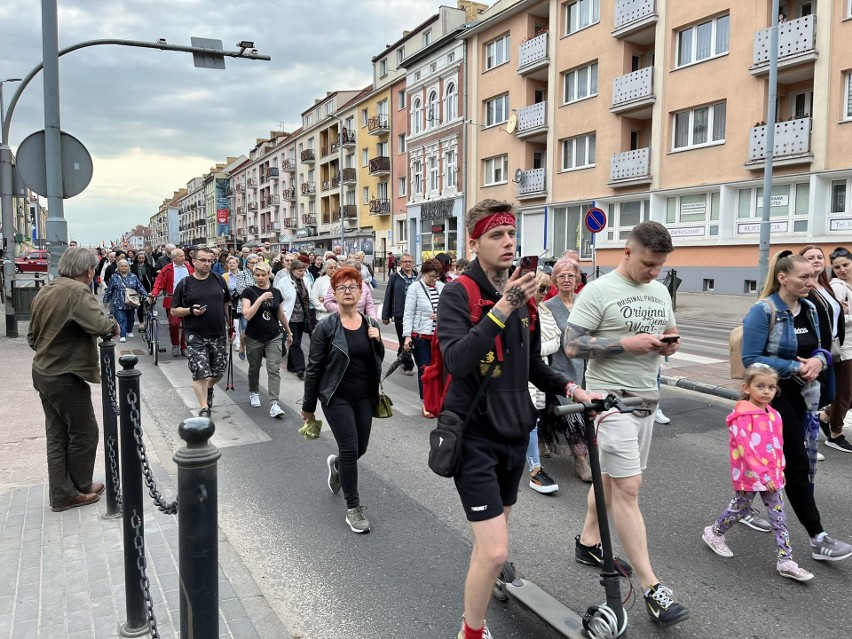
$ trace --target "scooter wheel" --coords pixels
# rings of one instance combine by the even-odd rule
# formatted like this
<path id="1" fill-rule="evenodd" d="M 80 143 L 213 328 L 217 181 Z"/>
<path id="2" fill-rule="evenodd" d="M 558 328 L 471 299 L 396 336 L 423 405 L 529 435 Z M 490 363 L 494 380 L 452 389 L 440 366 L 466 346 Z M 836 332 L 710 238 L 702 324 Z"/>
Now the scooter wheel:
<path id="1" fill-rule="evenodd" d="M 509 598 L 505 591 L 505 585 L 514 581 L 516 575 L 513 563 L 506 561 L 495 583 L 493 590 L 493 597 L 499 601 L 505 601 Z"/>

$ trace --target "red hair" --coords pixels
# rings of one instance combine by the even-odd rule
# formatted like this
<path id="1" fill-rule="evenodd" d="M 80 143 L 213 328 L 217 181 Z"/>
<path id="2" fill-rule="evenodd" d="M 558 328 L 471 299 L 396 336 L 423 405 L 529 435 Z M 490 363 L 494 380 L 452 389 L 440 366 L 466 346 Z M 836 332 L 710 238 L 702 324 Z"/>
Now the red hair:
<path id="1" fill-rule="evenodd" d="M 332 288 L 335 288 L 342 282 L 350 279 L 355 281 L 360 288 L 363 281 L 360 271 L 350 266 L 343 266 L 345 267 L 338 268 L 331 277 L 330 281 Z"/>

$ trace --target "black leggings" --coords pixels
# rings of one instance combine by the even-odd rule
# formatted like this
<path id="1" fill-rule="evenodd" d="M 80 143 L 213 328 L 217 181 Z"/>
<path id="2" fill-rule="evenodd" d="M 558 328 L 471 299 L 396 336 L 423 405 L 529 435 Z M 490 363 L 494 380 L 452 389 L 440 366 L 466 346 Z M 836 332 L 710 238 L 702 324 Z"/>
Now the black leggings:
<path id="1" fill-rule="evenodd" d="M 823 532 L 819 512 L 816 505 L 812 486 L 809 481 L 809 463 L 804 443 L 805 438 L 803 424 L 806 408 L 801 392 L 801 386 L 791 379 L 783 379 L 778 382 L 781 391 L 770 404 L 780 413 L 783 424 L 783 450 L 786 462 L 785 474 L 786 482 L 785 490 L 788 500 L 801 524 L 805 527 L 809 536 L 813 537 Z"/>
<path id="2" fill-rule="evenodd" d="M 366 453 L 370 436 L 373 413 L 373 400 L 368 398 L 350 401 L 333 397 L 328 404 L 323 404 L 323 411 L 338 445 L 338 454 L 337 465 L 343 493 L 348 509 L 354 508 L 360 505 L 358 490 L 358 475 L 357 460 Z"/>

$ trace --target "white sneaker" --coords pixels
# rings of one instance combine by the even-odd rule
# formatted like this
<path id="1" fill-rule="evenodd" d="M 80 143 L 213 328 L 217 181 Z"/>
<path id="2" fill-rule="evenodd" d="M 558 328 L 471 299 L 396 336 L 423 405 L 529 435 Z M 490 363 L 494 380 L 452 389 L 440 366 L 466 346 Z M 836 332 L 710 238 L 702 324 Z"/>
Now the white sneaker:
<path id="1" fill-rule="evenodd" d="M 656 411 L 654 421 L 660 424 L 669 424 L 672 420 L 666 416 L 659 407 Z"/>
<path id="2" fill-rule="evenodd" d="M 134 337 L 134 334 L 132 332 L 128 332 L 126 335 L 127 337 L 132 338 Z"/>
<path id="3" fill-rule="evenodd" d="M 823 461 L 825 460 L 825 456 L 822 453 L 818 452 L 816 454 L 816 460 L 819 461 Z"/>
<path id="4" fill-rule="evenodd" d="M 270 417 L 277 418 L 282 417 L 286 412 L 281 408 L 277 402 L 272 402 L 270 409 Z"/>
<path id="5" fill-rule="evenodd" d="M 250 403 L 252 407 L 260 407 L 261 405 L 261 399 L 260 401 L 259 393 L 255 392 L 250 392 Z"/>
<path id="6" fill-rule="evenodd" d="M 120 343 L 124 343 L 126 342 L 126 338 L 124 337 L 120 337 L 119 340 Z"/>

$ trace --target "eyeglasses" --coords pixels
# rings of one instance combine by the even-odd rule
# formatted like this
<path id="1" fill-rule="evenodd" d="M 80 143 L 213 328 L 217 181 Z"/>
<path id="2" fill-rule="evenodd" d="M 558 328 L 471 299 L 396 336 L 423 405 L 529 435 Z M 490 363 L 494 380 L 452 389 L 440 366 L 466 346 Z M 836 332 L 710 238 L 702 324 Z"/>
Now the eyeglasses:
<path id="1" fill-rule="evenodd" d="M 406 260 L 401 260 L 401 263 L 412 263 L 415 261 L 413 260 L 410 259 Z"/>
<path id="2" fill-rule="evenodd" d="M 843 248 L 839 248 L 832 252 L 829 257 L 832 261 L 839 257 L 844 257 L 848 258 L 852 255 L 849 250 Z"/>
<path id="3" fill-rule="evenodd" d="M 342 294 L 347 292 L 351 292 L 353 293 L 361 289 L 361 287 L 357 285 L 350 285 L 346 286 L 342 285 L 335 287 L 335 291 Z"/>
<path id="4" fill-rule="evenodd" d="M 206 259 L 196 258 L 196 260 L 195 261 L 199 263 L 212 263 L 215 261 L 211 259 Z"/>
<path id="5" fill-rule="evenodd" d="M 439 274 L 438 273 L 430 272 L 431 273 L 426 273 L 425 275 L 431 278 L 438 278 L 439 276 Z"/>
<path id="6" fill-rule="evenodd" d="M 558 275 L 557 274 L 556 279 L 576 279 L 577 275 L 570 273 L 562 273 Z"/>

